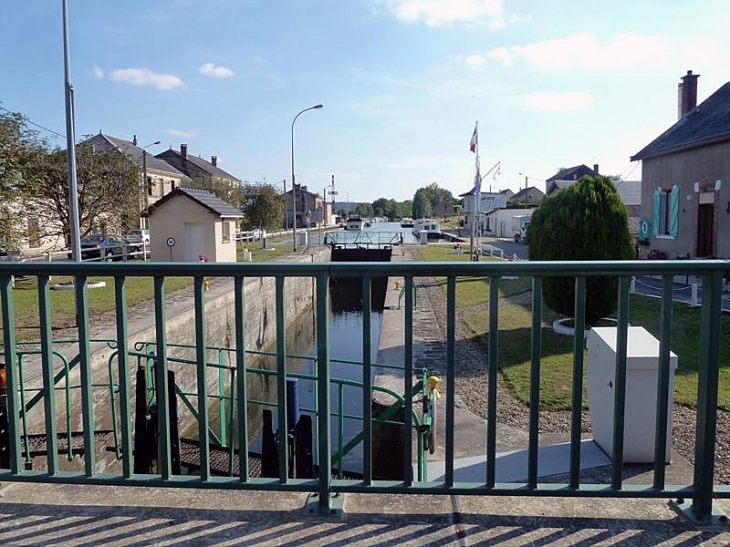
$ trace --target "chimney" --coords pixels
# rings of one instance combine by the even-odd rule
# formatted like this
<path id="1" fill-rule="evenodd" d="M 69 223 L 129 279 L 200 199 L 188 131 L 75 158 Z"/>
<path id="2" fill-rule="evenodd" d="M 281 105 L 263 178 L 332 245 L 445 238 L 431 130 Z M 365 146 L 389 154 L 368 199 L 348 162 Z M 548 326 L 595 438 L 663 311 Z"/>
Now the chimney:
<path id="1" fill-rule="evenodd" d="M 212 155 L 211 158 L 211 164 L 215 167 L 217 167 L 217 159 L 218 159 L 216 155 Z"/>
<path id="2" fill-rule="evenodd" d="M 600 174 L 599 173 L 599 164 L 595 163 L 593 166 L 593 170 L 596 175 Z"/>
<path id="3" fill-rule="evenodd" d="M 132 143 L 135 146 L 137 146 L 138 142 L 136 133 L 135 135 L 134 133 Z"/>
<path id="4" fill-rule="evenodd" d="M 688 70 L 686 75 L 681 78 L 682 82 L 678 87 L 679 98 L 680 104 L 679 119 L 684 117 L 696 107 L 697 103 L 697 80 L 700 75 L 693 74 L 691 70 Z"/>
<path id="5" fill-rule="evenodd" d="M 180 147 L 180 152 L 183 158 L 186 159 L 187 159 L 187 154 L 188 152 L 187 148 L 187 144 L 181 144 Z"/>

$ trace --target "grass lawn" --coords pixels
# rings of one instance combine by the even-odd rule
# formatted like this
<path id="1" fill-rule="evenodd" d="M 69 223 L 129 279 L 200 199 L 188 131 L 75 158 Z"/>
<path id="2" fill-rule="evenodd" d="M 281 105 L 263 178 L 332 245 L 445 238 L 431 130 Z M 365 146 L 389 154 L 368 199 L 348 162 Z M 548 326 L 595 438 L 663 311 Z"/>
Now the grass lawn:
<path id="1" fill-rule="evenodd" d="M 487 303 L 489 299 L 489 282 L 487 277 L 458 277 L 456 281 L 456 306 L 460 307 L 478 305 Z M 424 261 L 457 262 L 469 262 L 469 246 L 464 246 L 464 254 L 455 254 L 452 245 L 424 245 L 416 248 Z M 501 280 L 499 289 L 500 297 L 505 297 L 527 292 L 531 287 L 531 278 L 520 278 L 515 280 Z M 447 281 L 445 277 L 436 277 L 435 282 L 443 288 L 445 294 Z M 502 261 L 496 258 L 483 256 L 482 261 Z"/>
<path id="2" fill-rule="evenodd" d="M 517 398 L 525 402 L 529 401 L 531 322 L 530 304 L 525 306 L 515 305 L 501 305 L 499 320 L 499 365 L 510 389 Z M 553 332 L 551 324 L 558 316 L 543 305 L 541 377 L 541 408 L 552 409 L 565 409 L 570 407 L 572 368 L 572 338 L 557 335 Z M 671 350 L 678 355 L 678 366 L 675 377 L 675 401 L 690 406 L 695 406 L 697 397 L 700 309 L 675 302 L 673 306 L 673 318 L 671 338 Z M 657 338 L 660 334 L 660 300 L 635 294 L 630 296 L 629 319 L 632 326 L 643 326 Z M 730 364 L 726 356 L 730 355 L 730 317 L 723 316 L 721 324 L 722 329 L 720 355 L 725 357 L 721 363 L 720 375 L 719 406 L 730 411 Z M 465 314 L 465 321 L 484 347 L 488 347 L 488 320 L 486 311 Z M 584 358 L 587 364 L 587 351 Z"/>
<path id="3" fill-rule="evenodd" d="M 265 262 L 292 253 L 292 247 L 291 240 L 289 243 L 277 242 L 267 238 L 267 247 L 264 252 L 261 241 L 241 243 L 237 243 L 237 261 L 242 262 L 244 248 L 248 248 L 252 253 L 252 262 Z"/>
<path id="4" fill-rule="evenodd" d="M 527 304 L 513 304 L 501 303 L 499 309 L 499 366 L 508 387 L 519 400 L 528 403 L 530 382 L 531 304 L 528 299 Z M 541 408 L 553 410 L 571 408 L 573 338 L 554 334 L 551 322 L 560 317 L 543 305 L 541 340 Z M 678 367 L 675 377 L 675 401 L 695 407 L 697 395 L 700 318 L 700 308 L 674 302 L 672 320 L 671 349 L 678 357 Z M 642 326 L 658 338 L 660 334 L 660 299 L 633 294 L 630 296 L 629 319 L 632 326 Z M 718 404 L 722 408 L 730 411 L 730 317 L 723 316 L 721 322 L 721 359 L 719 399 Z M 475 306 L 489 301 L 488 281 L 482 278 L 467 278 L 457 281 L 457 306 Z M 486 311 L 475 309 L 464 312 L 464 321 L 486 350 L 488 344 L 488 315 Z M 451 247 L 426 246 L 418 248 L 425 261 L 447 261 L 468 260 L 468 255 L 454 255 Z M 530 279 L 521 279 L 517 281 L 501 281 L 500 296 L 506 296 L 530 291 Z M 438 283 L 445 289 L 445 280 L 439 278 Z M 586 368 L 587 375 L 587 352 L 584 352 Z"/>
<path id="5" fill-rule="evenodd" d="M 39 339 L 39 321 L 37 279 L 16 282 L 13 292 L 16 326 L 16 336 L 18 340 Z M 51 290 L 51 309 L 53 330 L 56 330 L 75 326 L 75 290 Z M 88 290 L 90 316 L 115 310 L 114 277 L 90 277 L 89 282 L 102 281 L 106 282 L 106 287 Z M 127 277 L 127 305 L 132 306 L 140 302 L 153 298 L 154 292 L 152 277 Z M 166 292 L 170 293 L 192 286 L 193 280 L 188 277 L 168 277 L 165 284 Z M 54 275 L 51 284 L 71 282 L 74 278 Z"/>

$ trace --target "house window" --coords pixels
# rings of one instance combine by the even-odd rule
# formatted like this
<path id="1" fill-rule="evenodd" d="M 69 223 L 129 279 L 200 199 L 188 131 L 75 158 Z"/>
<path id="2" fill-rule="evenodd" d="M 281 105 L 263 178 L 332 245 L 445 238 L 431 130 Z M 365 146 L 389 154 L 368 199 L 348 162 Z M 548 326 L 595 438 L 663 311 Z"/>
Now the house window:
<path id="1" fill-rule="evenodd" d="M 149 196 L 152 196 L 153 194 L 153 184 L 152 179 L 151 177 L 147 177 L 147 191 Z"/>
<path id="2" fill-rule="evenodd" d="M 222 242 L 225 243 L 229 243 L 231 240 L 231 225 L 232 223 L 227 221 L 223 221 L 222 224 Z"/>
<path id="3" fill-rule="evenodd" d="M 653 232 L 655 237 L 678 237 L 679 201 L 679 187 L 675 184 L 670 190 L 656 189 L 653 195 Z"/>

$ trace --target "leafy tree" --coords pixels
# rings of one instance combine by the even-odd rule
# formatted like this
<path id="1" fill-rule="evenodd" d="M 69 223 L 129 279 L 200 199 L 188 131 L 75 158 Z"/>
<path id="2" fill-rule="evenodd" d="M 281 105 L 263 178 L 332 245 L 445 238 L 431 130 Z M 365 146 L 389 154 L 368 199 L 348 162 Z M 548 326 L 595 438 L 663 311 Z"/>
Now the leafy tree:
<path id="1" fill-rule="evenodd" d="M 602 176 L 592 178 L 587 176 L 553 196 L 543 199 L 539 207 L 533 214 L 527 233 L 530 260 L 626 260 L 634 258 L 628 229 L 627 211 L 610 179 Z M 599 319 L 613 313 L 617 306 L 617 278 L 589 277 L 586 281 L 586 323 L 593 326 Z M 569 316 L 574 315 L 574 279 L 567 277 L 554 277 L 544 279 L 544 297 L 547 304 L 553 311 Z"/>
<path id="2" fill-rule="evenodd" d="M 18 113 L 0 113 L 0 248 L 17 248 L 23 235 L 22 226 L 23 214 L 22 198 L 32 185 L 35 173 L 33 169 L 45 152 L 48 144 L 39 137 L 37 132 L 28 129 L 23 116 Z"/>
<path id="3" fill-rule="evenodd" d="M 354 209 L 354 213 L 359 215 L 366 216 L 374 216 L 373 208 L 371 204 L 367 203 L 358 203 Z"/>
<path id="4" fill-rule="evenodd" d="M 375 215 L 378 216 L 391 216 L 394 204 L 394 200 L 390 200 L 386 198 L 379 198 L 372 203 L 372 207 Z"/>
<path id="5" fill-rule="evenodd" d="M 452 204 L 456 201 L 450 191 L 439 187 L 437 183 L 432 183 L 427 186 L 417 190 L 414 196 L 412 210 L 412 215 L 417 218 L 430 216 L 434 215 L 437 209 L 441 209 L 450 210 Z"/>
<path id="6" fill-rule="evenodd" d="M 81 238 L 95 230 L 106 231 L 121 231 L 123 218 L 136 218 L 139 214 L 139 184 L 142 177 L 137 166 L 124 155 L 116 151 L 100 152 L 87 143 L 76 146 L 79 226 Z M 69 186 L 66 151 L 58 149 L 43 156 L 35 167 L 32 188 L 28 188 L 28 197 L 25 207 L 33 210 L 45 235 L 53 236 L 62 235 L 70 243 L 70 223 Z"/>
<path id="7" fill-rule="evenodd" d="M 258 228 L 262 230 L 266 229 L 270 230 L 281 226 L 284 211 L 285 199 L 279 192 L 274 185 L 267 183 L 247 183 L 242 186 L 243 203 L 241 208 L 244 214 L 243 226 L 248 230 Z"/>

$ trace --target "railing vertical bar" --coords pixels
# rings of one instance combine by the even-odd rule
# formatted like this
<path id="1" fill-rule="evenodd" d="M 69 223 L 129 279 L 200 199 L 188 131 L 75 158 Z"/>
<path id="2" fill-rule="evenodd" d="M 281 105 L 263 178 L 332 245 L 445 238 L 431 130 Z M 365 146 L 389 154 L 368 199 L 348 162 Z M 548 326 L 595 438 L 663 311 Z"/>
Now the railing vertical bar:
<path id="1" fill-rule="evenodd" d="M 668 407 L 669 400 L 670 355 L 673 293 L 673 275 L 664 275 L 663 280 L 663 285 L 661 305 L 661 333 L 659 349 L 659 371 L 657 389 L 657 398 L 655 443 L 654 474 L 653 486 L 658 490 L 663 490 L 665 485 L 665 472 L 668 414 L 672 409 Z"/>
<path id="2" fill-rule="evenodd" d="M 528 454 L 528 486 L 533 489 L 537 487 L 538 466 L 539 420 L 540 392 L 540 368 L 541 346 L 542 310 L 542 277 L 534 277 L 532 289 L 532 310 L 531 343 L 530 392 L 529 425 Z"/>
<path id="3" fill-rule="evenodd" d="M 279 479 L 282 484 L 286 484 L 288 480 L 288 439 L 287 416 L 286 385 L 287 362 L 286 343 L 286 328 L 284 298 L 284 286 L 285 278 L 278 275 L 275 279 L 276 295 L 275 294 L 276 315 L 277 349 L 277 397 L 278 431 Z"/>
<path id="4" fill-rule="evenodd" d="M 330 364 L 329 335 L 329 277 L 324 274 L 319 274 L 316 278 L 316 324 L 317 346 L 317 374 L 318 414 L 317 418 L 318 426 L 318 457 L 319 509 L 321 514 L 326 515 L 330 513 L 331 462 L 330 415 Z"/>
<path id="5" fill-rule="evenodd" d="M 200 460 L 200 476 L 202 481 L 208 481 L 210 477 L 210 444 L 207 384 L 206 341 L 205 306 L 204 297 L 204 276 L 196 275 L 194 279 L 195 330 L 196 360 L 197 375 L 198 433 Z"/>
<path id="6" fill-rule="evenodd" d="M 573 343 L 573 362 L 571 428 L 570 466 L 570 476 L 569 483 L 572 488 L 578 488 L 580 480 L 582 410 L 583 381 L 584 367 L 584 359 L 585 307 L 585 299 L 586 277 L 576 277 L 575 282 L 574 336 Z"/>
<path id="7" fill-rule="evenodd" d="M 712 512 L 715 448 L 716 436 L 720 349 L 720 326 L 722 291 L 722 272 L 717 270 L 703 277 L 699 363 L 697 427 L 696 431 L 695 452 L 694 486 L 696 494 L 693 500 L 692 509 L 696 516 L 702 519 L 710 519 Z"/>
<path id="8" fill-rule="evenodd" d="M 617 312 L 618 320 L 616 350 L 614 407 L 613 439 L 612 452 L 613 461 L 612 478 L 612 487 L 617 490 L 622 489 L 623 452 L 624 440 L 626 384 L 626 376 L 628 333 L 628 313 L 630 282 L 630 277 L 619 277 L 618 308 Z"/>
<path id="9" fill-rule="evenodd" d="M 343 478 L 343 457 L 344 425 L 344 386 L 342 382 L 338 382 L 338 457 L 338 471 L 337 475 L 339 480 Z"/>
<path id="10" fill-rule="evenodd" d="M 247 383 L 245 343 L 245 315 L 244 280 L 243 276 L 235 276 L 234 280 L 235 302 L 235 324 L 236 354 L 237 401 L 238 427 L 239 469 L 241 482 L 249 482 L 248 428 L 247 402 Z"/>
<path id="11" fill-rule="evenodd" d="M 447 279 L 447 292 L 446 315 L 447 329 L 446 352 L 446 412 L 445 435 L 445 482 L 448 487 L 453 486 L 454 482 L 454 439 L 455 403 L 455 320 L 456 278 L 450 275 Z M 434 422 L 433 427 L 437 427 Z"/>
<path id="12" fill-rule="evenodd" d="M 154 276 L 156 339 L 156 355 L 155 377 L 158 407 L 159 453 L 158 466 L 162 480 L 169 480 L 172 475 L 170 425 L 169 413 L 168 378 L 167 343 L 165 293 L 165 278 L 161 276 Z"/>
<path id="13" fill-rule="evenodd" d="M 80 371 L 83 427 L 85 472 L 88 477 L 95 475 L 95 425 L 93 399 L 91 357 L 89 337 L 88 297 L 87 276 L 75 276 L 76 319 L 79 339 Z"/>
<path id="14" fill-rule="evenodd" d="M 17 374 L 18 385 L 20 386 L 20 408 L 22 412 L 22 439 L 25 447 L 29 447 L 29 442 L 28 421 L 26 417 L 28 411 L 27 407 L 26 398 L 24 363 L 23 354 L 18 357 Z M 32 458 L 30 454 L 30 450 L 26 449 L 24 452 L 24 463 L 29 466 L 32 462 Z"/>
<path id="15" fill-rule="evenodd" d="M 10 469 L 13 474 L 18 474 L 21 470 L 21 448 L 18 425 L 19 421 L 18 396 L 18 383 L 16 366 L 17 360 L 14 315 L 12 276 L 2 276 L 0 280 L 0 297 L 2 305 L 3 338 L 7 385 L 7 405 L 8 431 L 10 446 L 9 451 Z"/>
<path id="16" fill-rule="evenodd" d="M 365 276 L 362 281 L 362 298 L 363 328 L 362 332 L 363 356 L 363 398 L 362 402 L 363 412 L 363 476 L 365 484 L 372 484 L 372 384 L 371 317 L 371 278 Z"/>
<path id="17" fill-rule="evenodd" d="M 229 446 L 228 439 L 228 433 L 226 422 L 226 410 L 225 387 L 225 373 L 223 357 L 223 353 L 219 348 L 218 355 L 218 408 L 219 414 L 220 434 L 219 436 L 222 446 Z"/>
<path id="18" fill-rule="evenodd" d="M 402 462 L 404 466 L 404 482 L 406 486 L 412 485 L 413 480 L 412 459 L 413 455 L 412 444 L 413 380 L 413 299 L 414 281 L 412 276 L 405 277 L 405 338 L 404 371 L 404 396 L 405 400 L 404 417 L 404 461 Z"/>
<path id="19" fill-rule="evenodd" d="M 498 318 L 499 296 L 499 277 L 490 277 L 489 315 L 489 340 L 487 370 L 488 374 L 487 415 L 486 465 L 487 475 L 486 480 L 488 488 L 494 488 L 496 479 L 496 438 L 498 359 Z"/>
<path id="20" fill-rule="evenodd" d="M 47 466 L 49 475 L 55 475 L 58 470 L 58 446 L 56 420 L 56 406 L 53 367 L 51 313 L 49 279 L 46 275 L 38 277 L 38 287 L 42 368 L 46 439 L 47 445 Z M 24 422 L 28 421 L 24 417 Z"/>
<path id="21" fill-rule="evenodd" d="M 126 297 L 126 278 L 122 276 L 115 276 L 115 301 L 117 336 L 117 353 L 119 377 L 119 388 L 122 441 L 123 475 L 126 479 L 131 477 L 133 472 L 133 462 L 132 433 L 130 399 L 130 379 L 128 345 Z"/>

